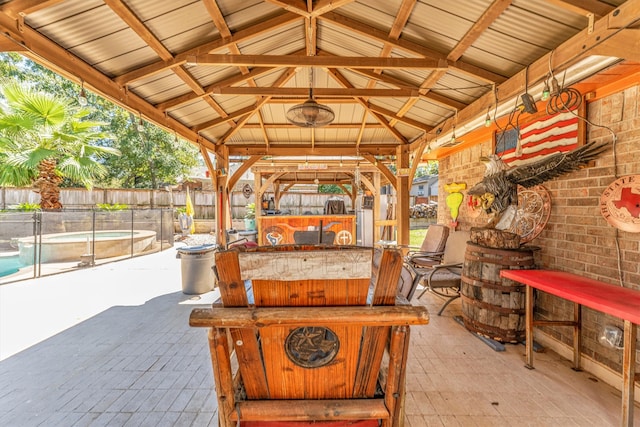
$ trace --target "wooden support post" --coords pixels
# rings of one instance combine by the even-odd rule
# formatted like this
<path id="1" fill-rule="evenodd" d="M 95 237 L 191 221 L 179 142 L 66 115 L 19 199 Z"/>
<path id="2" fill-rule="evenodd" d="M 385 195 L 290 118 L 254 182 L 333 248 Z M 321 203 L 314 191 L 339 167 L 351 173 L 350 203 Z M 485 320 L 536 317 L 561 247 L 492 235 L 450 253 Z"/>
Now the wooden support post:
<path id="1" fill-rule="evenodd" d="M 396 200 L 396 223 L 397 243 L 402 246 L 408 246 L 410 238 L 409 203 L 410 183 L 408 174 L 398 174 L 396 177 L 396 191 L 397 195 Z M 404 170 L 409 168 L 409 155 L 408 150 L 401 146 L 396 149 L 396 166 L 398 171 Z"/>
<path id="2" fill-rule="evenodd" d="M 373 182 L 376 192 L 374 199 L 373 214 L 373 220 L 374 228 L 373 243 L 378 242 L 381 238 L 381 231 L 378 225 L 378 221 L 380 220 L 380 208 L 381 206 L 380 201 L 381 193 L 380 195 L 381 177 L 380 172 L 373 172 Z"/>

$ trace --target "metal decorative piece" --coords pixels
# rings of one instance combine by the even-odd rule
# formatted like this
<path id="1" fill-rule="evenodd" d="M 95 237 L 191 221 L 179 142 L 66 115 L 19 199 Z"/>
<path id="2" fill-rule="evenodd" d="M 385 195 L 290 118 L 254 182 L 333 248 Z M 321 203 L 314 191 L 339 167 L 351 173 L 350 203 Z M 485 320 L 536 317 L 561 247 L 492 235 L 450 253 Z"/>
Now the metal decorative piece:
<path id="1" fill-rule="evenodd" d="M 519 235 L 521 244 L 528 243 L 537 237 L 542 231 L 546 225 L 549 219 L 551 207 L 551 200 L 548 192 L 542 185 L 538 185 L 528 189 L 521 186 L 518 187 L 518 202 L 517 209 L 514 220 L 508 230 Z"/>
<path id="2" fill-rule="evenodd" d="M 338 352 L 340 344 L 338 337 L 333 331 L 325 327 L 301 327 L 293 330 L 288 336 L 285 341 L 285 350 L 287 355 L 292 362 L 300 367 L 309 368 L 314 368 L 326 366 L 334 359 Z"/>

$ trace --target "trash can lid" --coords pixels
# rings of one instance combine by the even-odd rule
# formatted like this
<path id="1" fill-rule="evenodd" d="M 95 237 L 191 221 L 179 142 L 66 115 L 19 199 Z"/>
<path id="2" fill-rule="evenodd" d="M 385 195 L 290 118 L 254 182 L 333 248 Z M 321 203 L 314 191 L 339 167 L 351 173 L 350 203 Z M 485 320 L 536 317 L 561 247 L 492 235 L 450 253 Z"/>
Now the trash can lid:
<path id="1" fill-rule="evenodd" d="M 177 248 L 178 252 L 183 253 L 191 254 L 204 253 L 211 251 L 213 251 L 217 248 L 215 244 L 203 244 L 203 245 L 184 247 Z"/>

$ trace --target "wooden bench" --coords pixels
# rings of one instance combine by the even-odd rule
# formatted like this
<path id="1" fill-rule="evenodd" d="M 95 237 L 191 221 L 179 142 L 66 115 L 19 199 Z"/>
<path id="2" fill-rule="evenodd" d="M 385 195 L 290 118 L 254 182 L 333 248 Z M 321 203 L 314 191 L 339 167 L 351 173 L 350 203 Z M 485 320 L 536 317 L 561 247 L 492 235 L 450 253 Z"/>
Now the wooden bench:
<path id="1" fill-rule="evenodd" d="M 580 370 L 581 318 L 580 305 L 620 318 L 624 321 L 624 338 L 622 380 L 622 426 L 633 426 L 634 420 L 633 412 L 634 407 L 635 360 L 636 350 L 637 326 L 640 322 L 640 291 L 601 282 L 596 280 L 565 272 L 545 270 L 501 270 L 501 276 L 526 285 L 526 366 L 533 369 L 533 327 L 543 325 L 551 325 L 570 326 L 574 328 L 573 339 L 574 369 Z M 546 292 L 574 303 L 574 313 L 573 320 L 534 320 L 533 288 Z"/>
<path id="2" fill-rule="evenodd" d="M 404 418 L 405 371 L 409 341 L 409 326 L 428 323 L 428 314 L 424 306 L 396 305 L 398 278 L 403 264 L 400 251 L 386 250 L 375 260 L 372 248 L 293 245 L 280 245 L 272 247 L 260 247 L 243 252 L 230 250 L 216 253 L 216 266 L 222 303 L 206 309 L 193 309 L 190 318 L 190 326 L 209 328 L 209 341 L 218 405 L 219 425 L 223 427 L 243 426 L 362 426 L 402 426 Z"/>

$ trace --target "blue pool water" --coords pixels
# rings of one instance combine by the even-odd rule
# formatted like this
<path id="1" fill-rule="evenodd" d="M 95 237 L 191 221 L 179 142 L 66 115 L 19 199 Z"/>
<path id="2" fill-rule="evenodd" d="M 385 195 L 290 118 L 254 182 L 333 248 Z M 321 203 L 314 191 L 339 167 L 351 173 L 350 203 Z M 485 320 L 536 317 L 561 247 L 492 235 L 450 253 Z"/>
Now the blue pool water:
<path id="1" fill-rule="evenodd" d="M 17 272 L 20 268 L 24 266 L 19 260 L 18 255 L 1 257 L 0 258 L 0 277 L 6 276 Z"/>

